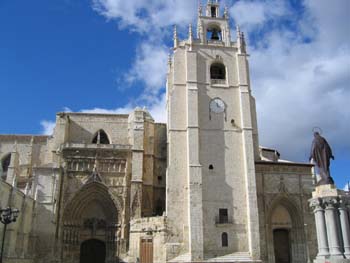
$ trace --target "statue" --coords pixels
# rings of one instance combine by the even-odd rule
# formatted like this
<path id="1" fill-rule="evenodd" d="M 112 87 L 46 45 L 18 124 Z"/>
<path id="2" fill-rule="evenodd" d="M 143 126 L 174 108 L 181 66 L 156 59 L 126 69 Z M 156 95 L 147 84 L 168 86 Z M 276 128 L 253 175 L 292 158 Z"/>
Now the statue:
<path id="1" fill-rule="evenodd" d="M 334 184 L 334 181 L 330 175 L 330 159 L 334 159 L 331 148 L 325 138 L 322 137 L 319 132 L 314 132 L 314 139 L 312 143 L 311 151 L 309 160 L 313 159 L 314 162 L 317 167 L 320 174 L 321 179 L 317 182 L 318 187 L 319 185 Z"/>

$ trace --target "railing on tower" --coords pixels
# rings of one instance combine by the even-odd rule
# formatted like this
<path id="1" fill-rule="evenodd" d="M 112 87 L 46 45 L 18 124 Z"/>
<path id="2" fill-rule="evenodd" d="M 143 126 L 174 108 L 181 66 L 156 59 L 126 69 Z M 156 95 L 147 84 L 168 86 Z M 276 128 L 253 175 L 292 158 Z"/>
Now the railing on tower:
<path id="1" fill-rule="evenodd" d="M 232 218 L 228 216 L 221 216 L 217 215 L 215 218 L 215 224 L 232 224 L 233 222 Z"/>

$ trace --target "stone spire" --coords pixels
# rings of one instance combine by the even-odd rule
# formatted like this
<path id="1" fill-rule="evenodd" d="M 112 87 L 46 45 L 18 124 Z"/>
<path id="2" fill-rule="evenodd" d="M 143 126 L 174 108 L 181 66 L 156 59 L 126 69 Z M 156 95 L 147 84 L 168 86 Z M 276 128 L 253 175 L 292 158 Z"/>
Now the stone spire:
<path id="1" fill-rule="evenodd" d="M 241 40 L 242 42 L 241 47 L 242 53 L 246 53 L 246 44 L 245 39 L 244 32 L 241 32 Z"/>
<path id="2" fill-rule="evenodd" d="M 188 31 L 189 37 L 188 35 L 189 38 L 190 50 L 192 50 L 193 38 L 193 33 L 192 24 L 189 24 L 189 33 Z"/>
<path id="3" fill-rule="evenodd" d="M 175 24 L 174 27 L 173 37 L 174 43 L 174 48 L 177 48 L 178 46 L 178 41 L 177 28 Z"/>
<path id="4" fill-rule="evenodd" d="M 168 74 L 170 72 L 172 64 L 172 56 L 170 52 L 168 55 Z"/>
<path id="5" fill-rule="evenodd" d="M 172 57 L 170 52 L 168 55 L 168 65 L 171 66 L 172 62 Z"/>
<path id="6" fill-rule="evenodd" d="M 240 33 L 240 28 L 238 24 L 236 27 L 237 39 L 240 38 L 241 34 Z"/>
<path id="7" fill-rule="evenodd" d="M 225 6 L 224 11 L 224 17 L 225 19 L 229 19 L 229 11 L 227 6 Z"/>
<path id="8" fill-rule="evenodd" d="M 201 1 L 199 1 L 198 6 L 198 17 L 202 16 L 203 12 L 203 7 L 201 3 Z"/>
<path id="9" fill-rule="evenodd" d="M 239 51 L 239 53 L 246 53 L 246 46 L 244 33 L 240 31 L 240 28 L 237 24 L 236 28 L 237 40 L 237 47 Z"/>
<path id="10" fill-rule="evenodd" d="M 190 42 L 191 41 L 193 41 L 193 28 L 191 22 L 189 25 L 189 29 L 188 34 Z"/>
<path id="11" fill-rule="evenodd" d="M 201 3 L 201 1 L 199 1 L 198 4 L 198 10 L 197 27 L 197 38 L 200 39 L 201 39 L 201 37 L 203 30 L 202 23 L 200 18 L 203 14 L 203 7 Z"/>

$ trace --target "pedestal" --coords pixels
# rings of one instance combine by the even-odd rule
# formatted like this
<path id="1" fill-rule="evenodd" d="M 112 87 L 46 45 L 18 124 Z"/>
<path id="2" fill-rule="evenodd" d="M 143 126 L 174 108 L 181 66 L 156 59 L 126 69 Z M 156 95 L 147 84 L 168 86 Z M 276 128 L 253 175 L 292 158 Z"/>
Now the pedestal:
<path id="1" fill-rule="evenodd" d="M 318 246 L 318 254 L 314 262 L 317 263 L 350 263 L 350 233 L 349 210 L 350 196 L 343 191 L 339 190 L 333 185 L 322 185 L 317 187 L 313 193 L 313 198 L 309 200 L 310 205 L 314 211 L 316 225 Z"/>
<path id="2" fill-rule="evenodd" d="M 339 210 L 340 214 L 340 221 L 342 233 L 344 249 L 344 254 L 347 259 L 350 259 L 350 217 L 349 211 L 350 211 L 349 207 L 350 203 L 349 200 L 343 199 L 341 199 L 340 202 Z"/>

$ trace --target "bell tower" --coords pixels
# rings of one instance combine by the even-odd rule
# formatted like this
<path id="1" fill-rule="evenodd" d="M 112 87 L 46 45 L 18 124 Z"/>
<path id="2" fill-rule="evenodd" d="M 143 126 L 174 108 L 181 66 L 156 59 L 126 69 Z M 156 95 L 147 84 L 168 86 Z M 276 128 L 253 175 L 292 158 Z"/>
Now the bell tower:
<path id="1" fill-rule="evenodd" d="M 229 21 L 229 17 L 227 8 L 225 8 L 223 16 L 221 16 L 220 7 L 219 3 L 216 1 L 208 1 L 206 9 L 205 15 L 203 15 L 202 7 L 199 7 L 198 14 L 197 36 L 201 43 L 206 43 L 216 41 L 221 42 L 228 46 L 230 45 L 231 41 Z"/>
<path id="2" fill-rule="evenodd" d="M 183 260 L 191 262 L 228 255 L 239 255 L 252 262 L 260 259 L 260 243 L 255 171 L 255 161 L 258 157 L 258 136 L 255 105 L 255 101 L 251 93 L 246 46 L 243 33 L 237 28 L 237 39 L 231 42 L 230 22 L 228 9 L 221 10 L 218 1 L 208 1 L 205 11 L 201 5 L 198 10 L 197 36 L 194 36 L 192 25 L 189 25 L 188 38 L 184 40 L 178 40 L 176 28 L 174 30 L 174 54 L 169 59 L 167 86 L 168 142 L 169 148 L 168 157 L 166 210 L 169 230 L 167 249 L 167 259 Z"/>

